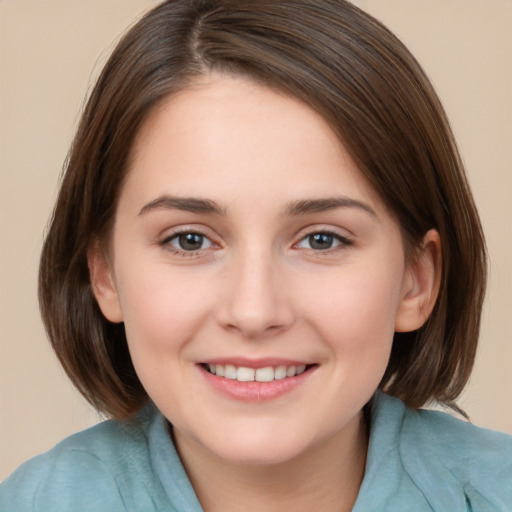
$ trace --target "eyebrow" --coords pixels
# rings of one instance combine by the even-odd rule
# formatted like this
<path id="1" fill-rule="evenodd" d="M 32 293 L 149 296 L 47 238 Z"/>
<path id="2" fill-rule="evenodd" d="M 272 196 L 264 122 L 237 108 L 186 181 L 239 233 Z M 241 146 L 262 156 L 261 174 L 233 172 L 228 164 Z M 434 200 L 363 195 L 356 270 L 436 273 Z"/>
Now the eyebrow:
<path id="1" fill-rule="evenodd" d="M 226 209 L 222 207 L 214 201 L 207 199 L 192 197 L 182 197 L 166 195 L 151 201 L 142 207 L 139 213 L 139 217 L 154 210 L 165 209 L 175 209 L 194 213 L 211 214 L 222 216 L 226 216 Z M 284 214 L 288 216 L 297 216 L 327 211 L 342 208 L 355 208 L 377 217 L 375 211 L 367 204 L 358 200 L 342 196 L 340 197 L 298 200 L 290 202 L 284 210 Z"/>
<path id="2" fill-rule="evenodd" d="M 310 199 L 294 201 L 288 204 L 285 210 L 286 215 L 295 216 L 307 214 L 323 212 L 339 208 L 355 208 L 363 211 L 377 218 L 376 212 L 367 204 L 361 201 L 343 196 L 340 197 L 317 199 Z"/>
<path id="3" fill-rule="evenodd" d="M 225 209 L 221 208 L 218 204 L 213 201 L 206 199 L 191 197 L 181 197 L 165 195 L 150 202 L 143 206 L 139 213 L 139 216 L 144 215 L 154 210 L 163 209 L 175 209 L 194 213 L 215 214 L 224 216 L 226 214 Z"/>

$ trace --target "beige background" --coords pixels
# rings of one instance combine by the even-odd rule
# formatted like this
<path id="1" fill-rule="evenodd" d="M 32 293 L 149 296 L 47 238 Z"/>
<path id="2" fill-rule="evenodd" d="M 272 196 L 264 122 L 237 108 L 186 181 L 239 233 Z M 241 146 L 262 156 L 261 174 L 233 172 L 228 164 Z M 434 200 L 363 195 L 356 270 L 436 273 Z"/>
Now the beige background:
<path id="1" fill-rule="evenodd" d="M 55 198 L 58 175 L 70 141 L 82 100 L 91 82 L 91 69 L 97 71 L 119 33 L 144 10 L 156 2 L 119 0 L 81 0 L 53 1 L 0 0 L 0 384 L 0 480 L 25 459 L 49 448 L 61 438 L 99 420 L 69 384 L 51 353 L 40 323 L 36 300 L 36 272 L 43 230 Z M 381 19 L 403 39 L 427 70 L 447 108 L 466 163 L 487 234 L 491 260 L 491 278 L 478 360 L 470 386 L 460 402 L 477 424 L 512 433 L 512 410 L 510 396 L 512 388 L 512 328 L 509 319 L 512 309 L 512 272 L 510 267 L 512 251 L 512 200 L 511 103 L 512 5 L 511 0 L 359 0 L 358 4 Z"/>

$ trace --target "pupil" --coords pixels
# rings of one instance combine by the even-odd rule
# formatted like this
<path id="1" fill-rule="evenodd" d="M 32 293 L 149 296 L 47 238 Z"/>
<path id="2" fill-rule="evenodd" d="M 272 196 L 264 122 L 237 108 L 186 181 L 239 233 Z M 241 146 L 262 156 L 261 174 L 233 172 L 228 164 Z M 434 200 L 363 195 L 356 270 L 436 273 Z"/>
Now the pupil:
<path id="1" fill-rule="evenodd" d="M 322 250 L 328 249 L 332 246 L 333 240 L 333 236 L 328 234 L 322 233 L 317 233 L 313 235 L 310 235 L 309 239 L 310 245 L 313 249 L 318 249 Z"/>
<path id="2" fill-rule="evenodd" d="M 179 236 L 179 244 L 182 249 L 187 250 L 196 250 L 201 248 L 203 240 L 203 236 L 199 234 L 193 233 L 186 233 L 188 234 L 183 234 Z"/>

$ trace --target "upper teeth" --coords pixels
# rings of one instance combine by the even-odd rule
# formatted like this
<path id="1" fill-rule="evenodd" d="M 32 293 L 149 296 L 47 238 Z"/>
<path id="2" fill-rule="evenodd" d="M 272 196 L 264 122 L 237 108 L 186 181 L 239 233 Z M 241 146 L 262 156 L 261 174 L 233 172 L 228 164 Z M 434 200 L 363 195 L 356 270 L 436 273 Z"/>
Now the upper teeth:
<path id="1" fill-rule="evenodd" d="M 307 365 L 295 365 L 287 366 L 283 365 L 275 367 L 266 367 L 257 369 L 245 367 L 236 367 L 232 365 L 209 364 L 208 367 L 211 373 L 223 377 L 233 380 L 237 380 L 241 382 L 248 382 L 252 381 L 263 382 L 269 382 L 274 380 L 278 380 L 299 375 L 305 371 Z"/>

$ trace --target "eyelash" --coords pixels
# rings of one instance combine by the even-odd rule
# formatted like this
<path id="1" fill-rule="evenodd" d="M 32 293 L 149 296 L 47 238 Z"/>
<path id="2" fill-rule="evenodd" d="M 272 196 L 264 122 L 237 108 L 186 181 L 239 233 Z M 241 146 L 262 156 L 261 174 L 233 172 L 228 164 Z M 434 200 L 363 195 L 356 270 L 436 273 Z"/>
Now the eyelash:
<path id="1" fill-rule="evenodd" d="M 159 245 L 163 247 L 167 250 L 177 255 L 185 257 L 191 257 L 196 256 L 202 252 L 208 249 L 215 245 L 208 236 L 196 230 L 187 229 L 183 229 L 175 232 L 161 241 Z M 186 250 L 175 247 L 170 243 L 174 240 L 179 240 L 180 236 L 191 235 L 201 237 L 203 241 L 208 240 L 211 246 L 205 249 L 191 250 Z"/>
<path id="2" fill-rule="evenodd" d="M 307 248 L 308 251 L 311 251 L 318 255 L 329 254 L 334 251 L 342 249 L 353 245 L 353 241 L 348 238 L 337 233 L 333 231 L 325 230 L 315 230 L 308 233 L 302 237 L 298 243 L 293 246 L 296 247 L 303 242 L 308 240 L 308 238 L 311 243 L 311 238 L 319 235 L 324 236 L 331 237 L 333 241 L 339 242 L 335 245 L 325 249 L 321 249 Z"/>
<path id="3" fill-rule="evenodd" d="M 163 240 L 159 244 L 167 250 L 181 257 L 194 257 L 207 250 L 211 249 L 215 244 L 208 236 L 198 230 L 186 229 L 174 232 Z M 320 256 L 329 254 L 333 252 L 353 245 L 353 241 L 348 238 L 333 231 L 325 230 L 313 230 L 302 237 L 297 243 L 292 246 L 299 249 L 301 244 L 307 240 L 311 245 L 312 237 L 321 236 L 331 237 L 333 242 L 337 242 L 336 245 L 322 249 L 316 249 L 312 247 L 304 248 L 308 251 Z M 196 250 L 187 250 L 173 246 L 172 241 L 176 240 L 185 235 L 201 237 L 201 242 L 208 241 L 209 246 L 205 248 L 200 248 Z"/>

